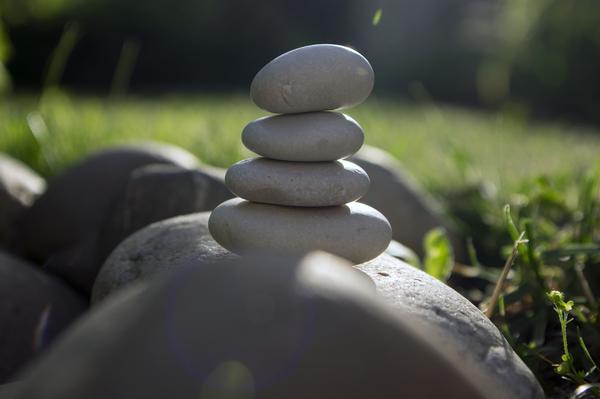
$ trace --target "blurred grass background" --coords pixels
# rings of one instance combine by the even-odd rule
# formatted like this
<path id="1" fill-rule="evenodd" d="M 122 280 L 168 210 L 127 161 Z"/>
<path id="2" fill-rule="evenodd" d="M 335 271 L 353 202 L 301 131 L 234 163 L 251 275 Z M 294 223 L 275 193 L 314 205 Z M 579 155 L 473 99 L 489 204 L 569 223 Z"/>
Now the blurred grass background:
<path id="1" fill-rule="evenodd" d="M 393 154 L 431 191 L 444 190 L 464 183 L 466 179 L 481 178 L 507 194 L 525 179 L 543 175 L 559 177 L 582 173 L 594 163 L 600 153 L 600 136 L 594 128 L 573 127 L 566 123 L 533 121 L 516 117 L 514 113 L 492 113 L 449 106 L 440 106 L 426 101 L 409 103 L 372 97 L 364 104 L 347 112 L 362 125 L 366 133 L 366 143 L 385 149 Z M 58 172 L 95 149 L 127 140 L 153 139 L 179 145 L 194 153 L 205 163 L 225 167 L 252 154 L 241 145 L 240 136 L 243 128 L 249 121 L 266 114 L 253 105 L 247 95 L 242 94 L 199 96 L 171 96 L 156 98 L 105 99 L 91 96 L 73 96 L 57 90 L 49 90 L 39 98 L 31 95 L 18 96 L 0 104 L 0 149 L 24 161 L 46 177 Z"/>

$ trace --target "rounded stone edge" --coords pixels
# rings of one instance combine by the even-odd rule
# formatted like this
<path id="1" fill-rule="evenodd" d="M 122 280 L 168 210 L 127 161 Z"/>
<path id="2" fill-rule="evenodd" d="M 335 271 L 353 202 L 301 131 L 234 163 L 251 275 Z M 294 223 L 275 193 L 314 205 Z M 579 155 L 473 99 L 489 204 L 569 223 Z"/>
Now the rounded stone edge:
<path id="1" fill-rule="evenodd" d="M 250 87 L 250 99 L 256 106 L 268 112 L 275 114 L 293 114 L 309 112 L 330 111 L 341 110 L 354 107 L 364 102 L 369 97 L 373 90 L 375 81 L 375 75 L 372 66 L 366 57 L 356 50 L 352 48 L 338 44 L 326 43 L 318 43 L 297 48 L 286 52 L 274 58 L 268 62 L 257 72 L 252 81 Z M 336 107 L 328 107 L 324 108 L 314 107 L 300 107 L 294 110 L 290 110 L 283 107 L 268 107 L 262 104 L 262 99 L 257 99 L 255 94 L 258 86 L 262 83 L 261 79 L 264 72 L 271 64 L 290 54 L 299 50 L 304 50 L 308 47 L 329 46 L 351 51 L 360 57 L 368 67 L 367 71 L 371 78 L 369 79 L 370 83 L 369 87 L 364 96 L 356 101 L 351 103 L 347 103 Z"/>
<path id="2" fill-rule="evenodd" d="M 357 137 L 361 136 L 354 146 L 349 146 L 343 151 L 339 151 L 334 155 L 323 157 L 310 157 L 296 156 L 290 153 L 284 156 L 277 153 L 279 151 L 264 151 L 264 149 L 260 149 L 255 145 L 254 140 L 255 132 L 261 128 L 255 128 L 261 121 L 271 118 L 280 118 L 297 116 L 302 114 L 283 114 L 271 115 L 258 118 L 246 124 L 241 133 L 241 140 L 244 146 L 249 150 L 260 156 L 271 159 L 292 162 L 323 162 L 340 160 L 344 160 L 353 156 L 363 147 L 365 140 L 365 135 L 364 130 L 360 124 L 353 118 L 345 113 L 334 111 L 314 111 L 306 114 L 315 113 L 337 113 L 344 117 L 353 128 Z M 317 145 L 315 142 L 313 145 Z"/>
<path id="3" fill-rule="evenodd" d="M 225 177 L 225 184 L 228 190 L 238 197 L 251 202 L 289 207 L 310 208 L 318 208 L 340 206 L 357 201 L 363 197 L 368 193 L 371 182 L 369 177 L 362 167 L 350 161 L 340 159 L 335 161 L 313 162 L 303 162 L 285 161 L 262 157 L 243 159 L 231 166 L 227 171 Z M 318 164 L 330 164 L 337 163 L 342 166 L 343 173 L 347 174 L 346 179 L 355 179 L 353 185 L 357 187 L 356 194 L 333 201 L 316 200 L 308 201 L 277 200 L 262 198 L 260 191 L 253 193 L 248 189 L 240 186 L 239 181 L 249 182 L 253 180 L 246 175 L 238 175 L 238 170 L 245 164 L 263 161 L 278 163 L 290 167 L 295 164 L 299 168 L 317 167 Z M 272 190 L 268 197 L 273 197 Z M 273 189 L 277 189 L 277 185 L 273 185 Z M 305 176 L 311 175 L 306 172 Z M 256 181 L 260 181 L 259 177 Z"/>
<path id="4" fill-rule="evenodd" d="M 340 253 L 332 246 L 328 247 L 316 246 L 297 249 L 290 249 L 280 245 L 262 246 L 246 247 L 232 244 L 233 239 L 230 233 L 232 227 L 238 227 L 240 226 L 233 226 L 229 217 L 223 217 L 222 212 L 227 212 L 227 208 L 236 208 L 242 205 L 247 204 L 270 213 L 279 208 L 291 213 L 298 212 L 298 216 L 304 213 L 311 213 L 315 208 L 289 207 L 278 205 L 255 203 L 236 197 L 223 203 L 214 209 L 209 217 L 208 226 L 209 231 L 214 240 L 220 245 L 230 251 L 237 254 L 242 255 L 259 250 L 264 250 L 279 253 L 284 253 L 301 254 L 313 251 L 325 251 L 349 260 L 354 264 L 358 264 L 365 263 L 384 253 L 392 239 L 392 228 L 389 222 L 385 216 L 375 209 L 365 204 L 358 202 L 353 202 L 339 207 L 347 207 L 352 206 L 355 214 L 369 217 L 373 217 L 380 221 L 382 232 L 385 237 L 381 242 L 381 247 L 374 248 L 367 254 L 356 256 L 351 253 Z M 219 224 L 224 222 L 228 228 L 222 228 Z M 325 207 L 315 209 L 329 209 L 338 207 Z"/>

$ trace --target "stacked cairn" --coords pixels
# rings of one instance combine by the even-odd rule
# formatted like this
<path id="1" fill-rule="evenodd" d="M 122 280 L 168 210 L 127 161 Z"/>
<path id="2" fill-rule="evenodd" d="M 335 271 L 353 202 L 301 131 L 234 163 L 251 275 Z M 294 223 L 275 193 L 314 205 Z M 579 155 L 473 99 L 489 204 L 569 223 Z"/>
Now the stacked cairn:
<path id="1" fill-rule="evenodd" d="M 225 180 L 227 187 L 238 197 L 222 203 L 212 212 L 209 222 L 209 230 L 216 241 L 228 250 L 240 254 L 262 250 L 290 253 L 301 253 L 320 249 L 360 263 L 373 259 L 386 249 L 391 239 L 391 225 L 381 213 L 364 204 L 354 202 L 366 194 L 370 181 L 365 171 L 353 163 L 343 160 L 357 151 L 363 145 L 364 135 L 361 126 L 347 115 L 332 110 L 351 107 L 365 101 L 373 88 L 374 74 L 369 62 L 359 53 L 347 47 L 327 44 L 319 44 L 296 49 L 277 57 L 260 70 L 251 83 L 251 98 L 260 108 L 279 115 L 260 118 L 248 124 L 241 135 L 246 148 L 262 156 L 241 161 L 228 169 Z"/>

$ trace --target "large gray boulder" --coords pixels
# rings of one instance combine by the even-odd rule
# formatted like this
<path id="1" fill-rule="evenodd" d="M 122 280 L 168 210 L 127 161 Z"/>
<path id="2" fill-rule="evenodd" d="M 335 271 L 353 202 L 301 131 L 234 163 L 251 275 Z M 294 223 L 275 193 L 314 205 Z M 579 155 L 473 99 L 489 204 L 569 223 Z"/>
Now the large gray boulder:
<path id="1" fill-rule="evenodd" d="M 78 295 L 56 278 L 45 273 L 36 266 L 0 251 L 0 384 L 12 380 L 15 372 L 49 346 L 58 334 L 86 309 L 86 302 Z"/>
<path id="2" fill-rule="evenodd" d="M 211 212 L 202 212 L 172 218 L 154 223 L 140 230 L 122 242 L 108 257 L 101 268 L 94 284 L 92 292 L 92 303 L 96 304 L 115 291 L 138 280 L 143 279 L 168 270 L 183 267 L 189 264 L 201 264 L 212 263 L 226 259 L 233 259 L 238 257 L 217 244 L 208 231 L 208 219 Z"/>
<path id="3" fill-rule="evenodd" d="M 397 311 L 399 315 L 410 317 L 419 329 L 428 331 L 435 339 L 466 364 L 474 365 L 490 378 L 495 380 L 503 389 L 497 393 L 510 397 L 527 399 L 544 398 L 543 391 L 531 371 L 512 349 L 501 333 L 483 313 L 465 298 L 448 286 L 420 270 L 401 261 L 386 253 L 371 261 L 355 267 L 367 274 L 374 281 L 378 294 Z"/>
<path id="4" fill-rule="evenodd" d="M 429 335 L 428 330 L 416 328 L 409 315 L 401 315 L 382 302 L 375 294 L 371 286 L 346 262 L 325 254 L 312 254 L 307 257 L 251 257 L 198 267 L 190 266 L 173 270 L 147 282 L 135 284 L 108 299 L 81 319 L 44 358 L 31 367 L 25 375 L 26 381 L 14 398 L 76 399 L 119 398 L 254 398 L 258 399 L 335 398 L 505 398 L 511 395 L 498 395 L 499 387 L 462 359 L 454 356 Z"/>
<path id="5" fill-rule="evenodd" d="M 137 231 L 153 223 L 182 215 L 211 210 L 221 203 L 233 197 L 232 193 L 226 187 L 223 179 L 224 171 L 203 165 L 193 169 L 188 169 L 173 165 L 160 165 L 156 164 L 140 168 L 132 172 L 126 188 L 115 209 L 100 233 L 97 254 L 91 261 L 97 263 L 91 267 L 98 269 L 115 247 L 125 239 Z"/>
<path id="6" fill-rule="evenodd" d="M 392 155 L 380 149 L 370 146 L 365 146 L 349 159 L 364 169 L 370 177 L 371 184 L 368 192 L 360 201 L 380 211 L 390 222 L 393 232 L 393 239 L 411 248 L 421 256 L 423 256 L 423 238 L 428 231 L 436 227 L 443 227 L 449 235 L 457 259 L 464 259 L 464 244 L 451 223 L 443 217 L 440 206 L 423 192 L 415 181 Z"/>
<path id="7" fill-rule="evenodd" d="M 23 245 L 17 234 L 19 224 L 25 210 L 31 206 L 37 197 L 43 193 L 46 187 L 45 181 L 31 169 L 19 161 L 5 154 L 0 154 L 0 247 L 15 252 L 21 252 Z"/>
<path id="8" fill-rule="evenodd" d="M 12 382 L 0 385 L 0 399 L 12 399 L 21 387 L 23 383 L 19 381 L 16 381 Z"/>
<path id="9" fill-rule="evenodd" d="M 437 340 L 460 359 L 467 359 L 491 379 L 496 380 L 515 398 L 539 398 L 543 396 L 540 386 L 531 372 L 511 348 L 500 332 L 475 306 L 451 288 L 423 272 L 385 253 L 369 262 L 356 266 L 373 279 L 379 294 L 402 316 L 410 315 L 415 323 L 435 335 Z M 198 258 L 205 262 L 228 257 L 228 252 L 219 246 L 208 234 L 206 227 L 208 213 L 175 218 L 152 225 L 131 237 L 115 250 L 100 272 L 94 288 L 93 301 L 98 302 L 111 292 L 139 279 L 146 279 L 154 274 L 182 267 Z"/>
<path id="10" fill-rule="evenodd" d="M 198 164 L 197 159 L 185 150 L 165 144 L 149 143 L 141 143 L 136 145 L 115 147 L 94 153 L 49 182 L 48 189 L 23 216 L 23 238 L 27 246 L 28 254 L 37 261 L 46 262 L 46 269 L 62 277 L 81 291 L 88 293 L 97 271 L 90 260 L 95 259 L 99 232 L 111 214 L 127 186 L 131 173 L 139 167 L 151 164 L 172 164 L 187 168 L 193 168 Z"/>
<path id="11" fill-rule="evenodd" d="M 120 197 L 127 184 L 131 173 L 137 168 L 150 164 L 163 163 L 179 165 L 190 168 L 197 165 L 196 157 L 184 150 L 166 144 L 148 143 L 141 143 L 136 145 L 116 147 L 102 150 L 90 155 L 49 182 L 48 190 L 36 202 L 26 215 L 24 230 L 28 244 L 29 253 L 36 259 L 44 260 L 54 253 L 77 244 L 85 237 L 97 232 L 110 212 L 115 200 Z"/>

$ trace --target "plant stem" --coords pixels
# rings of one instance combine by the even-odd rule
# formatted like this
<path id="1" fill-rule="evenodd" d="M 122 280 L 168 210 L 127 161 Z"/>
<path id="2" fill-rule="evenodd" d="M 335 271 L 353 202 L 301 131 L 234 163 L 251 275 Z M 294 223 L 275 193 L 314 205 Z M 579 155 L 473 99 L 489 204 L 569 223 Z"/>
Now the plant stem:
<path id="1" fill-rule="evenodd" d="M 485 314 L 488 318 L 492 317 L 493 313 L 504 283 L 513 264 L 518 250 L 518 245 L 525 241 L 522 240 L 525 233 L 526 232 L 522 232 L 518 238 L 514 243 L 512 251 L 510 255 L 507 259 L 504 266 L 500 276 L 497 282 L 488 306 L 486 310 Z"/>

